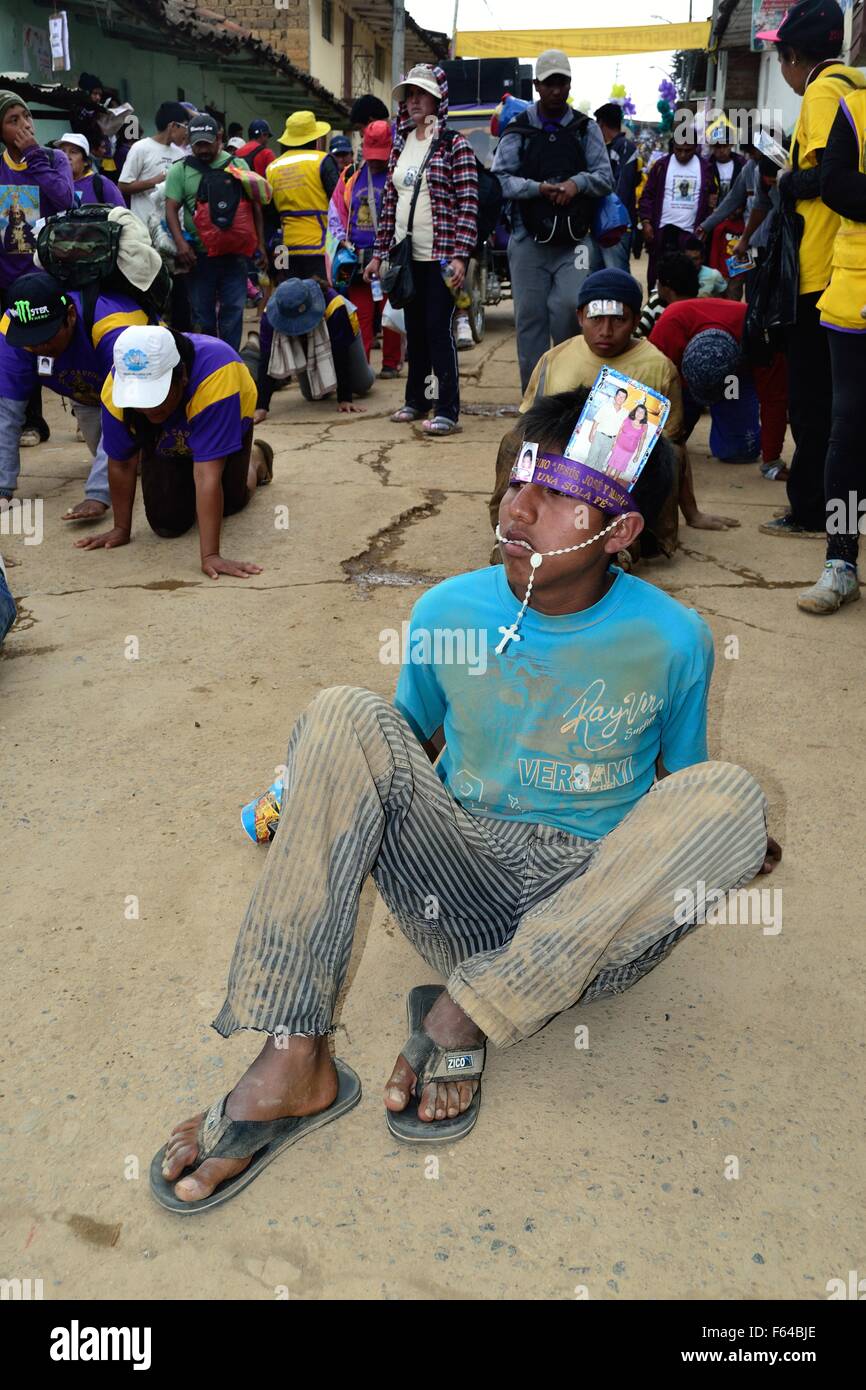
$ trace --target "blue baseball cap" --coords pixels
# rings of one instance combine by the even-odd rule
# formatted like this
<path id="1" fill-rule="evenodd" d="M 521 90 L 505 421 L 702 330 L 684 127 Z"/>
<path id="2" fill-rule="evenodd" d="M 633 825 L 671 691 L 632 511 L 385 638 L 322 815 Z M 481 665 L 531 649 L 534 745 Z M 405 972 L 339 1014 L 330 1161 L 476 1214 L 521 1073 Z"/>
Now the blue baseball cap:
<path id="1" fill-rule="evenodd" d="M 333 136 L 329 144 L 329 153 L 333 155 L 335 154 L 352 153 L 352 145 L 350 140 L 344 135 L 338 135 Z"/>
<path id="2" fill-rule="evenodd" d="M 251 139 L 262 135 L 271 136 L 272 132 L 271 128 L 266 120 L 262 119 L 258 119 L 251 122 L 248 128 L 248 135 Z"/>

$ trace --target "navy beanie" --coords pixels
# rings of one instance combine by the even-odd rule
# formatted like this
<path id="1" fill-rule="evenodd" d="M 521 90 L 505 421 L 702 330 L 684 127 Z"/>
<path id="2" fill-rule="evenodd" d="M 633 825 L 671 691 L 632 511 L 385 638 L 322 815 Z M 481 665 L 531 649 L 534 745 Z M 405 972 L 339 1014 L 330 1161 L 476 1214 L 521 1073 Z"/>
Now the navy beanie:
<path id="1" fill-rule="evenodd" d="M 697 333 L 686 346 L 682 360 L 682 374 L 687 388 L 699 404 L 709 405 L 721 397 L 727 378 L 736 372 L 741 356 L 741 347 L 735 337 L 724 329 L 708 328 Z"/>
<path id="2" fill-rule="evenodd" d="M 618 300 L 639 314 L 643 300 L 643 294 L 639 282 L 627 272 L 617 268 L 606 268 L 589 274 L 584 280 L 578 295 L 578 307 L 584 306 L 591 301 L 599 299 Z"/>

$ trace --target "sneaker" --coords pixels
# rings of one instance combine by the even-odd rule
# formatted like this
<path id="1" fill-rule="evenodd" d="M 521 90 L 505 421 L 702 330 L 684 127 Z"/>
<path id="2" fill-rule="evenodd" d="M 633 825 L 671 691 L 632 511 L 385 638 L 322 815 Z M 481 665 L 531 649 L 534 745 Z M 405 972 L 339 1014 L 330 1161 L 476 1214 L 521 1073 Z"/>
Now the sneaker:
<path id="1" fill-rule="evenodd" d="M 803 611 L 822 615 L 834 612 L 847 603 L 858 600 L 861 596 L 858 576 L 856 567 L 838 559 L 827 561 L 818 580 L 814 585 L 799 594 L 796 605 Z"/>
<path id="2" fill-rule="evenodd" d="M 42 441 L 41 435 L 38 429 L 34 428 L 26 428 L 20 433 L 19 443 L 20 447 L 34 447 L 40 445 Z"/>
<path id="3" fill-rule="evenodd" d="M 799 538 L 813 538 L 824 539 L 826 534 L 825 530 L 810 530 L 794 522 L 791 513 L 787 512 L 774 520 L 760 524 L 758 530 L 764 534 L 776 536 L 791 536 Z"/>
<path id="4" fill-rule="evenodd" d="M 457 316 L 455 323 L 455 334 L 457 350 L 459 351 L 469 349 L 474 347 L 474 343 L 468 317 L 466 314 Z"/>
<path id="5" fill-rule="evenodd" d="M 379 379 L 394 379 L 400 377 L 400 370 L 392 367 L 383 367 L 378 374 Z"/>

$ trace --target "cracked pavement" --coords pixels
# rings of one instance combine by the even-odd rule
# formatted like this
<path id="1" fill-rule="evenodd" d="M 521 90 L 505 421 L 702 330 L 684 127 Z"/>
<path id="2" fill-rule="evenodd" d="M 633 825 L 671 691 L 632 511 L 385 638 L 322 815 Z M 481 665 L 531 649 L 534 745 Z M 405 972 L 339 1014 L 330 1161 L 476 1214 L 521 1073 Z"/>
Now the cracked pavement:
<path id="1" fill-rule="evenodd" d="M 572 1299 L 579 1284 L 594 1298 L 824 1298 L 826 1280 L 863 1266 L 862 1170 L 863 1051 L 861 923 L 851 904 L 851 865 L 861 854 L 865 603 L 823 620 L 797 612 L 794 595 L 819 574 L 821 542 L 761 537 L 756 528 L 785 497 L 754 468 L 708 462 L 705 424 L 696 434 L 695 479 L 702 506 L 741 517 L 737 532 L 682 531 L 677 558 L 644 565 L 640 573 L 707 616 L 718 651 L 711 703 L 711 755 L 745 763 L 764 784 L 785 861 L 766 886 L 783 891 L 783 931 L 705 925 L 628 995 L 559 1017 L 529 1042 L 489 1059 L 481 1119 L 469 1140 L 438 1153 L 438 1177 L 424 1152 L 398 1147 L 384 1127 L 380 1091 L 405 1035 L 405 992 L 430 978 L 368 886 L 335 1042 L 364 1083 L 361 1106 L 286 1154 L 234 1202 L 192 1223 L 174 1221 L 149 1199 L 146 1167 L 172 1125 L 227 1091 L 259 1044 L 245 1033 L 225 1043 L 211 1030 L 234 940 L 262 856 L 240 834 L 239 807 L 271 782 L 296 715 L 322 685 L 351 682 L 391 695 L 398 671 L 379 662 L 381 630 L 399 627 L 426 583 L 486 563 L 491 541 L 486 511 L 497 445 L 519 393 L 509 305 L 490 311 L 484 344 L 460 358 L 467 412 L 462 435 L 433 441 L 387 419 L 402 397 L 402 382 L 378 382 L 364 415 L 345 416 L 282 391 L 259 433 L 275 445 L 275 481 L 225 526 L 224 554 L 264 565 L 256 580 L 208 582 L 198 568 L 196 535 L 160 541 L 137 514 L 134 544 L 111 552 L 78 552 L 60 514 L 82 489 L 87 455 L 56 398 L 49 399 L 50 445 L 22 452 L 22 482 L 45 503 L 43 545 L 0 536 L 22 617 L 0 654 L 3 854 L 7 1091 L 2 1138 L 6 1196 L 0 1226 L 4 1273 L 44 1279 L 45 1296 L 272 1299 L 279 1285 L 293 1298 Z M 576 1023 L 589 1026 L 589 1048 L 575 1048 Z M 740 1159 L 739 1181 L 722 1175 L 729 1155 Z M 288 531 L 274 523 L 287 505 Z"/>

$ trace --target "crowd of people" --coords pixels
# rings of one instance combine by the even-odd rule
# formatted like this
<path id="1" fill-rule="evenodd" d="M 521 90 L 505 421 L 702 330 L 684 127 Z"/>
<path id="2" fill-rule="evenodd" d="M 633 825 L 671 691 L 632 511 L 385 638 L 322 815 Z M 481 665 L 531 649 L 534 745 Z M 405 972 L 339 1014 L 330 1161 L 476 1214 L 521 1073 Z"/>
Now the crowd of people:
<path id="1" fill-rule="evenodd" d="M 572 105 L 570 60 L 552 49 L 536 61 L 535 96 L 503 121 L 492 170 L 503 198 L 522 397 L 517 421 L 500 443 L 490 514 L 497 562 L 433 587 L 412 610 L 413 634 L 476 629 L 496 643 L 482 683 L 466 663 L 404 662 L 394 702 L 346 686 L 323 692 L 296 723 L 266 838 L 274 840 L 238 940 L 218 1032 L 252 1027 L 270 1036 L 233 1092 L 173 1131 L 150 1171 L 153 1194 L 171 1210 L 205 1209 L 239 1192 L 278 1152 L 358 1103 L 360 1081 L 327 1047 L 350 956 L 360 887 L 369 874 L 422 958 L 449 981 L 409 995 L 410 1034 L 385 1088 L 389 1129 L 409 1142 L 454 1142 L 476 1123 L 487 1039 L 504 1048 L 532 1035 L 563 1009 L 624 991 L 648 974 L 697 923 L 672 917 L 676 885 L 704 880 L 723 893 L 773 869 L 782 851 L 768 834 L 764 794 L 746 770 L 707 759 L 707 700 L 713 660 L 711 635 L 698 615 L 628 571 L 642 558 L 676 553 L 678 523 L 720 530 L 740 523 L 699 508 L 687 442 L 707 409 L 712 454 L 732 464 L 755 462 L 787 491 L 789 506 L 759 529 L 774 536 L 827 535 L 826 568 L 799 606 L 826 614 L 857 598 L 857 526 L 831 529 L 825 503 L 864 492 L 855 414 L 866 358 L 866 78 L 841 62 L 842 16 L 833 0 L 799 0 L 772 34 L 786 81 L 804 98 L 783 169 L 754 130 L 742 143 L 723 121 L 700 142 L 688 128 L 647 159 L 612 101 L 588 115 Z M 7 224 L 0 251 L 0 509 L 15 506 L 20 446 L 46 437 L 41 391 L 69 399 L 94 460 L 83 497 L 65 519 L 90 523 L 112 510 L 112 529 L 77 541 L 84 550 L 128 545 L 139 475 L 147 525 L 159 536 L 178 537 L 198 525 L 202 571 L 212 579 L 258 574 L 259 565 L 222 556 L 224 522 L 273 479 L 273 447 L 255 435 L 282 384 L 294 376 L 306 401 L 333 401 L 347 415 L 376 387 L 371 358 L 381 334 L 383 378 L 406 374 L 404 401 L 390 418 L 438 440 L 461 429 L 458 356 L 466 276 L 483 238 L 493 188 L 465 136 L 448 126 L 448 79 L 438 64 L 414 66 L 394 91 L 396 117 L 372 94 L 353 104 L 354 142 L 307 110 L 290 113 L 279 139 L 261 118 L 243 131 L 176 101 L 160 105 L 151 134 L 123 148 L 99 135 L 100 83 L 84 88 L 93 109 L 50 147 L 38 144 L 28 106 L 12 92 L 0 92 L 1 182 Z M 568 452 L 601 380 L 614 384 L 590 419 L 585 461 Z M 84 226 L 96 275 L 63 279 Z M 15 613 L 0 565 L 0 628 Z M 254 306 L 259 327 L 242 343 L 245 308 Z M 647 294 L 630 268 L 647 251 Z M 789 466 L 781 458 L 788 423 L 796 446 Z"/>

